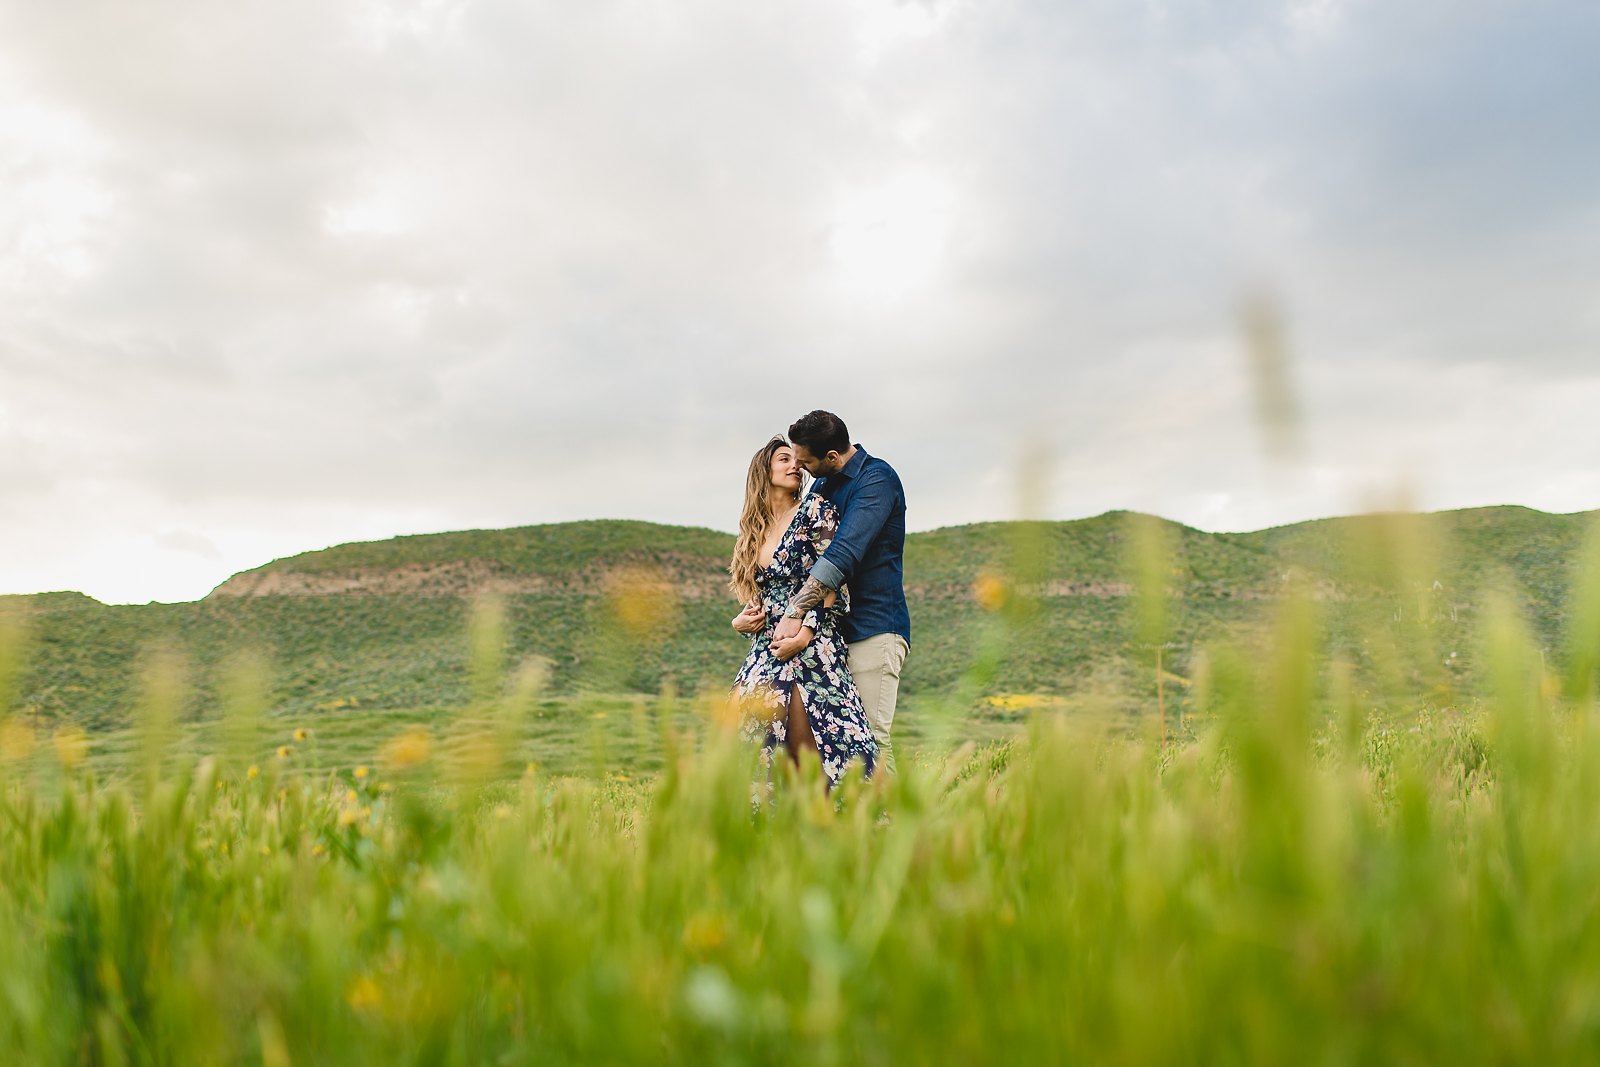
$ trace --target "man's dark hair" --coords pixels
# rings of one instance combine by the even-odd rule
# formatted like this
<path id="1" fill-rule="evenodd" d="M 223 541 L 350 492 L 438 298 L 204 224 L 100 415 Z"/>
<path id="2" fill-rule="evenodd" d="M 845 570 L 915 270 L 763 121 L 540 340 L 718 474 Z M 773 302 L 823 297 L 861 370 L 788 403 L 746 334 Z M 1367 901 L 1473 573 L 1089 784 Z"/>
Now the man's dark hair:
<path id="1" fill-rule="evenodd" d="M 834 414 L 821 410 L 814 410 L 794 422 L 787 433 L 794 444 L 802 445 L 813 455 L 820 457 L 832 450 L 844 454 L 850 447 L 850 436 L 845 423 Z"/>

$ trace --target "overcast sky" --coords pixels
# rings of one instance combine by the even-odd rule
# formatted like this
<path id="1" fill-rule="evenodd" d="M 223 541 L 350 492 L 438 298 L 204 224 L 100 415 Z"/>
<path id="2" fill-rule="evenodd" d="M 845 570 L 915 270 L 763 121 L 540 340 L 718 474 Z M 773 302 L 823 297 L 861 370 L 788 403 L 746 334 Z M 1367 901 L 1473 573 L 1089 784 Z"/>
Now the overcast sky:
<path id="1" fill-rule="evenodd" d="M 1028 507 L 1062 519 L 1133 507 L 1220 531 L 1357 511 L 1406 489 L 1420 508 L 1519 503 L 1557 512 L 1600 509 L 1600 5 L 1591 0 L 934 0 L 581 0 L 0 1 L 0 593 L 74 588 L 111 602 L 196 599 L 234 572 L 308 549 L 399 534 L 616 516 L 733 529 L 748 455 L 802 412 L 826 406 L 903 474 L 912 529 L 1017 516 L 1024 455 L 1047 456 L 1047 492 Z M 1292 461 L 1265 454 L 1238 313 L 1249 293 L 1267 294 L 1283 315 L 1304 447 Z"/>

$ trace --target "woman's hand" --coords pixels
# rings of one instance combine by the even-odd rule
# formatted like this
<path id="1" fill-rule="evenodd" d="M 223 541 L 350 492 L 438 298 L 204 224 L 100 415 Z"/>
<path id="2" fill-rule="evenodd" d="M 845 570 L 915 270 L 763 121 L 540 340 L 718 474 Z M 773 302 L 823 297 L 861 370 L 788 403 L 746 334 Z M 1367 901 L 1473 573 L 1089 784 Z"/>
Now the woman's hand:
<path id="1" fill-rule="evenodd" d="M 739 633 L 749 635 L 757 633 L 765 626 L 766 616 L 764 608 L 758 603 L 753 602 L 745 605 L 741 613 L 732 620 L 732 628 Z"/>
<path id="2" fill-rule="evenodd" d="M 802 626 L 795 636 L 780 640 L 774 640 L 769 648 L 778 661 L 787 661 L 795 656 L 808 646 L 814 637 L 814 633 L 811 628 Z"/>

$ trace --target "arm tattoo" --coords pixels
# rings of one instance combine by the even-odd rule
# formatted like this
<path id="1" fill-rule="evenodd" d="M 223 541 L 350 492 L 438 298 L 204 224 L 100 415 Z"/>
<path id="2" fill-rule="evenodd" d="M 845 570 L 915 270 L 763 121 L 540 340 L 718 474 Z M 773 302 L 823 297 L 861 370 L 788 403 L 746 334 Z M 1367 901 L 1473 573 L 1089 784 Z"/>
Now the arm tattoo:
<path id="1" fill-rule="evenodd" d="M 820 605 L 831 590 L 816 577 L 808 577 L 789 604 L 787 614 L 793 616 L 797 614 L 802 616 L 808 611 Z"/>

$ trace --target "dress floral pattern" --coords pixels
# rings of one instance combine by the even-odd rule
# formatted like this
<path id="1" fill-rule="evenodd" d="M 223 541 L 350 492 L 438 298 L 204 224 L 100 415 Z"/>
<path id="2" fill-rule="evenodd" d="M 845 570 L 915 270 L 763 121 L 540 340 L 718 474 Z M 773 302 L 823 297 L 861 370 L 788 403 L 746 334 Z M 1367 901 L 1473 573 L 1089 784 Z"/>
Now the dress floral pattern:
<path id="1" fill-rule="evenodd" d="M 807 647 L 785 663 L 780 661 L 769 651 L 773 633 L 788 604 L 838 530 L 840 510 L 831 502 L 811 493 L 802 502 L 774 552 L 770 566 L 758 567 L 756 578 L 766 616 L 764 628 L 753 636 L 751 650 L 736 678 L 733 692 L 743 708 L 740 732 L 748 741 L 762 743 L 762 763 L 770 768 L 775 749 L 786 740 L 787 710 L 794 687 L 798 687 L 830 788 L 837 783 L 851 762 L 860 758 L 870 776 L 877 760 L 877 747 L 866 720 L 861 700 L 849 671 L 846 646 L 839 632 L 839 620 L 848 610 L 848 594 L 842 589 L 835 605 L 808 612 L 802 623 L 816 635 Z"/>

